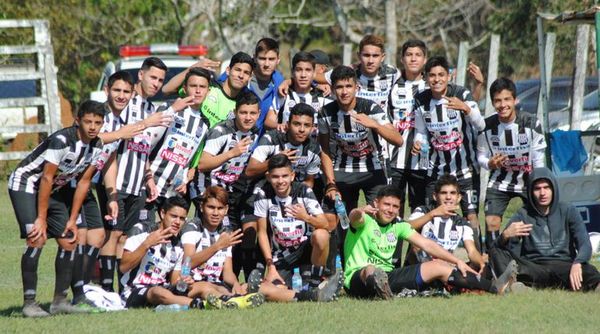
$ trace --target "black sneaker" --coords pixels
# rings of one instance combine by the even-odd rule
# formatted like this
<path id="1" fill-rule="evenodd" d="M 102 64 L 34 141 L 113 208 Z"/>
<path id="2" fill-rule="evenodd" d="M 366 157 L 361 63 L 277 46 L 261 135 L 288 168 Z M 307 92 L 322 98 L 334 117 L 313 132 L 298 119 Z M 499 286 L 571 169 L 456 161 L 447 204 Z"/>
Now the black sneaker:
<path id="1" fill-rule="evenodd" d="M 510 287 L 516 280 L 517 275 L 518 271 L 518 266 L 515 260 L 511 260 L 508 264 L 504 272 L 496 279 L 492 282 L 497 294 L 502 296 L 505 292 L 510 291 Z"/>
<path id="2" fill-rule="evenodd" d="M 388 278 L 387 274 L 383 270 L 379 268 L 375 268 L 375 269 L 372 275 L 375 281 L 375 287 L 377 295 L 384 300 L 388 300 L 393 298 L 393 294 L 389 285 Z"/>

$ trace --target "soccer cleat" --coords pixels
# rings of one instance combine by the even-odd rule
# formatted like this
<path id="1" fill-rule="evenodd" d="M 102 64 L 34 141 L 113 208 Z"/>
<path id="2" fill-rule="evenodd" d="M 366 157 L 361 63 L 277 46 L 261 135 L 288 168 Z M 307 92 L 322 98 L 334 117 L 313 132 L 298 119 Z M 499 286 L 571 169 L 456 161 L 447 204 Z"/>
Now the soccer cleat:
<path id="1" fill-rule="evenodd" d="M 343 284 L 343 271 L 337 271 L 336 273 L 328 277 L 327 279 L 320 283 L 318 287 L 314 288 L 316 292 L 315 300 L 321 302 L 329 302 L 337 299 L 340 291 Z"/>
<path id="2" fill-rule="evenodd" d="M 52 315 L 61 314 L 65 314 L 86 313 L 93 313 L 88 307 L 81 306 L 76 306 L 72 305 L 67 299 L 62 299 L 58 301 L 53 301 L 51 305 L 49 310 Z M 81 305 L 83 304 L 78 304 Z"/>
<path id="3" fill-rule="evenodd" d="M 516 280 L 517 275 L 518 271 L 518 266 L 515 260 L 511 260 L 508 264 L 504 272 L 496 279 L 492 282 L 497 294 L 502 296 L 505 292 L 510 291 L 510 287 Z"/>
<path id="4" fill-rule="evenodd" d="M 204 308 L 208 310 L 215 309 L 222 309 L 223 307 L 223 301 L 219 298 L 214 295 L 210 294 L 209 294 L 206 299 L 205 301 Z"/>
<path id="5" fill-rule="evenodd" d="M 372 275 L 375 281 L 375 288 L 377 295 L 384 300 L 388 300 L 393 298 L 393 294 L 389 285 L 388 278 L 387 274 L 383 270 L 379 268 L 375 268 L 375 269 Z"/>
<path id="6" fill-rule="evenodd" d="M 261 282 L 262 282 L 263 277 L 264 273 L 264 268 L 260 269 L 261 268 L 255 268 L 255 269 L 251 271 L 248 277 L 247 283 L 248 287 L 247 289 L 249 294 L 250 293 L 255 293 L 259 291 Z"/>
<path id="7" fill-rule="evenodd" d="M 516 281 L 510 285 L 509 291 L 512 293 L 521 293 L 528 292 L 533 290 L 534 289 L 530 287 L 521 282 Z"/>
<path id="8" fill-rule="evenodd" d="M 38 303 L 34 302 L 29 302 L 31 303 L 25 303 L 23 307 L 22 312 L 24 316 L 29 318 L 33 318 L 46 317 L 51 315 L 47 312 L 43 309 L 41 307 Z"/>
<path id="9" fill-rule="evenodd" d="M 261 293 L 249 293 L 242 296 L 232 297 L 227 300 L 223 303 L 223 307 L 229 309 L 238 309 L 255 308 L 261 305 L 265 302 L 265 296 Z"/>

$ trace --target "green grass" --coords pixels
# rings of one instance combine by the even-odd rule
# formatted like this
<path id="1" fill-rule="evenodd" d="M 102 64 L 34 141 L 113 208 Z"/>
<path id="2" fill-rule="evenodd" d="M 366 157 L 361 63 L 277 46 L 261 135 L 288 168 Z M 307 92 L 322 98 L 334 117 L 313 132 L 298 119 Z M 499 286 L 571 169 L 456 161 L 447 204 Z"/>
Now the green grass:
<path id="1" fill-rule="evenodd" d="M 185 331 L 216 333 L 318 333 L 427 332 L 467 333 L 550 332 L 595 332 L 600 324 L 598 317 L 598 294 L 571 293 L 563 291 L 538 291 L 499 297 L 490 295 L 478 296 L 471 295 L 455 296 L 449 299 L 436 298 L 398 299 L 391 301 L 361 301 L 342 297 L 338 302 L 326 304 L 307 303 L 287 304 L 267 304 L 255 310 L 229 311 L 193 311 L 178 313 L 156 313 L 151 310 L 134 310 L 120 313 L 85 315 L 67 315 L 35 320 L 23 318 L 21 314 L 22 294 L 20 271 L 20 256 L 23 249 L 23 241 L 18 238 L 18 229 L 7 193 L 5 181 L 0 181 L 0 271 L 0 333 L 26 333 L 75 331 L 79 333 L 110 333 L 120 331 L 131 333 L 175 333 Z M 39 300 L 47 306 L 51 299 L 54 282 L 53 260 L 56 248 L 55 243 L 50 239 L 41 257 L 38 286 Z M 507 218 L 519 205 L 513 203 L 507 211 Z"/>

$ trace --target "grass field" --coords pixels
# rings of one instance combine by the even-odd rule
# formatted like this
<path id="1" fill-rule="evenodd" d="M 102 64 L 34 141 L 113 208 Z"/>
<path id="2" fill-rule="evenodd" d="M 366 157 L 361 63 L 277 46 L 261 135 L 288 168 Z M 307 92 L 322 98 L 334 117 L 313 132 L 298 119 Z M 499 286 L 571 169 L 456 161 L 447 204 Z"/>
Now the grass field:
<path id="1" fill-rule="evenodd" d="M 21 316 L 22 294 L 20 271 L 20 257 L 24 244 L 18 237 L 18 229 L 7 193 L 5 181 L 0 181 L 0 333 L 50 333 L 54 332 L 101 333 L 125 332 L 130 333 L 176 333 L 185 331 L 219 333 L 383 333 L 401 332 L 490 333 L 528 332 L 549 333 L 577 333 L 596 332 L 600 326 L 600 299 L 598 294 L 571 293 L 562 291 L 537 291 L 500 297 L 489 295 L 482 296 L 466 295 L 453 297 L 449 299 L 437 298 L 399 299 L 391 301 L 360 301 L 343 297 L 337 302 L 325 304 L 309 303 L 285 304 L 266 304 L 256 310 L 212 311 L 193 311 L 177 313 L 156 313 L 151 310 L 134 310 L 120 313 L 58 316 L 44 319 L 26 319 Z M 54 282 L 53 262 L 56 248 L 55 243 L 50 239 L 42 255 L 39 268 L 38 299 L 47 306 L 51 299 Z M 513 204 L 506 213 L 510 215 L 518 204 Z"/>

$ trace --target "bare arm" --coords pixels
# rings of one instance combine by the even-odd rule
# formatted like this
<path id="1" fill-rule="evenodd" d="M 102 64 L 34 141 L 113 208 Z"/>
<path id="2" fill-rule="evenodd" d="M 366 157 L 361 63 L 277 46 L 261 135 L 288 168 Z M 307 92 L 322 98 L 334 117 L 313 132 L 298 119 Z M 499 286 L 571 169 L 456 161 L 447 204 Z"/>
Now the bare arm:
<path id="1" fill-rule="evenodd" d="M 149 234 L 145 240 L 133 251 L 124 250 L 120 264 L 119 268 L 122 273 L 127 272 L 139 264 L 143 258 L 146 254 L 149 248 L 155 245 L 163 243 L 167 243 L 172 234 L 170 229 L 159 229 Z"/>
<path id="2" fill-rule="evenodd" d="M 259 162 L 258 160 L 254 158 L 250 158 L 249 161 L 248 165 L 246 168 L 245 173 L 247 177 L 253 178 L 264 175 L 266 172 L 268 168 L 268 159 L 263 162 Z"/>

